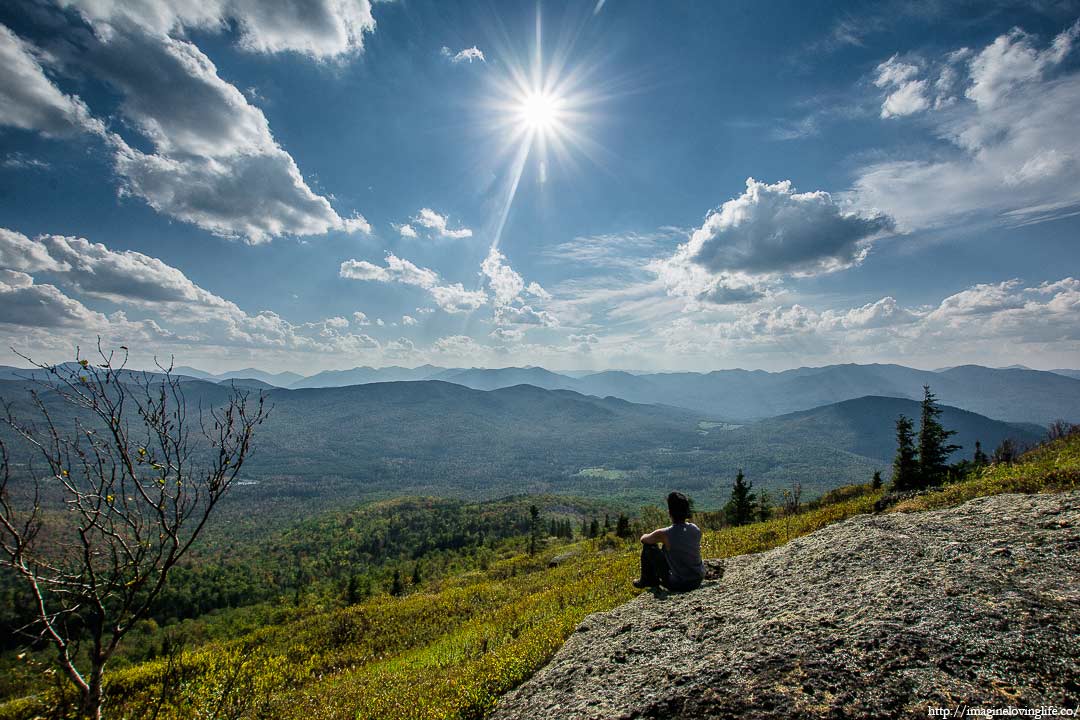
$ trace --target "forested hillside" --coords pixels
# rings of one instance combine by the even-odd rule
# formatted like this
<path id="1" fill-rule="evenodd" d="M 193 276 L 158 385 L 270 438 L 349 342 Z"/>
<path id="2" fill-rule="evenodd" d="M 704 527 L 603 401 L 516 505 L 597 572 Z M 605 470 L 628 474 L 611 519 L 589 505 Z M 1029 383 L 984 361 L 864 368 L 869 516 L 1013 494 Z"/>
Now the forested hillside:
<path id="1" fill-rule="evenodd" d="M 211 614 L 163 628 L 157 622 L 144 623 L 109 678 L 109 712 L 115 716 L 187 717 L 225 712 L 234 717 L 326 718 L 425 717 L 471 718 L 495 706 L 500 695 L 529 677 L 550 658 L 582 619 L 630 599 L 636 593 L 629 584 L 637 561 L 633 533 L 657 518 L 644 517 L 626 540 L 604 531 L 595 539 L 549 537 L 530 554 L 530 533 L 487 537 L 477 544 L 478 527 L 512 527 L 528 499 L 506 505 L 477 507 L 419 501 L 371 506 L 300 525 L 279 538 L 298 557 L 319 552 L 325 537 L 328 566 L 310 565 L 313 586 L 338 590 L 288 594 L 280 600 Z M 1018 463 L 984 466 L 942 489 L 905 502 L 896 509 L 911 510 L 954 505 L 974 497 L 1011 492 L 1050 492 L 1077 488 L 1080 481 L 1080 436 L 1075 433 L 1029 452 Z M 721 558 L 766 550 L 872 507 L 880 492 L 865 486 L 851 488 L 768 521 L 707 532 L 702 546 L 706 557 Z M 45 676 L 45 654 L 4 655 L 6 701 L 0 707 L 0 718 L 29 719 L 62 701 Z M 358 565 L 380 537 L 396 561 L 399 581 L 362 589 L 354 583 L 319 583 L 324 568 Z M 553 499 L 542 503 L 544 524 L 576 515 L 584 520 L 596 508 Z M 451 564 L 425 564 L 430 553 L 445 553 Z M 415 531 L 416 539 L 401 541 L 394 524 Z"/>

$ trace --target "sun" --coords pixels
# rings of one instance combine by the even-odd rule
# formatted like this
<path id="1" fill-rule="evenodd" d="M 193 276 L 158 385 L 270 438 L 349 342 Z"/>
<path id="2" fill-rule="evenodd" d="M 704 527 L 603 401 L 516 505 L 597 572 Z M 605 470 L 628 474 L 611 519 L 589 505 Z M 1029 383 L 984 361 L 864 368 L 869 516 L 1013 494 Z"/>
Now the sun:
<path id="1" fill-rule="evenodd" d="M 559 120 L 561 100 L 558 96 L 540 91 L 535 91 L 526 95 L 522 100 L 518 109 L 518 119 L 527 129 L 535 132 L 546 133 L 554 129 Z"/>

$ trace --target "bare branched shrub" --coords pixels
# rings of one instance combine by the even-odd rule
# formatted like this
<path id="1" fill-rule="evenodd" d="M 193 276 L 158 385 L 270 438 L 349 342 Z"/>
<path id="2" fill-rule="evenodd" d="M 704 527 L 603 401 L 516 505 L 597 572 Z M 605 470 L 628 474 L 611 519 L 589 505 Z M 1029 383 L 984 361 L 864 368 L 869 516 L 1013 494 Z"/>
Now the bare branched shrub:
<path id="1" fill-rule="evenodd" d="M 126 347 L 117 355 L 99 348 L 94 364 L 76 355 L 76 363 L 63 366 L 35 365 L 44 378 L 30 394 L 30 419 L 17 416 L 15 402 L 4 402 L 5 433 L 0 442 L 0 565 L 15 572 L 32 594 L 34 622 L 24 630 L 55 648 L 57 666 L 78 693 L 82 715 L 99 719 L 104 698 L 104 669 L 124 637 L 148 611 L 165 586 L 170 571 L 195 542 L 216 506 L 233 485 L 251 448 L 254 430 L 268 417 L 264 401 L 234 389 L 226 403 L 189 414 L 180 380 L 169 367 L 159 366 L 159 374 L 128 371 Z M 62 496 L 62 510 L 51 509 L 42 497 Z M 88 644 L 85 662 L 80 660 L 80 643 Z"/>

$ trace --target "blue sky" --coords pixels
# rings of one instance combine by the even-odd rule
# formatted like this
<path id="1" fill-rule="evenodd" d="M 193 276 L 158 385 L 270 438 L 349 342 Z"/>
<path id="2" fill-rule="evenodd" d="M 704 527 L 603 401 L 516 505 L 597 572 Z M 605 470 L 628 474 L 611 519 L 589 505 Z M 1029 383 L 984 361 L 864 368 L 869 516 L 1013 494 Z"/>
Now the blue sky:
<path id="1" fill-rule="evenodd" d="M 214 371 L 250 366 L 303 373 L 368 364 L 703 370 L 736 367 L 775 369 L 840 362 L 897 362 L 930 368 L 967 362 L 1049 368 L 1080 366 L 1080 161 L 1075 126 L 1080 107 L 1080 3 L 771 4 L 603 2 L 485 3 L 208 0 L 204 3 L 16 0 L 0 11 L 0 138 L 0 362 L 22 364 L 14 350 L 43 361 L 69 360 L 76 345 L 127 345 L 141 366 L 155 355 Z"/>

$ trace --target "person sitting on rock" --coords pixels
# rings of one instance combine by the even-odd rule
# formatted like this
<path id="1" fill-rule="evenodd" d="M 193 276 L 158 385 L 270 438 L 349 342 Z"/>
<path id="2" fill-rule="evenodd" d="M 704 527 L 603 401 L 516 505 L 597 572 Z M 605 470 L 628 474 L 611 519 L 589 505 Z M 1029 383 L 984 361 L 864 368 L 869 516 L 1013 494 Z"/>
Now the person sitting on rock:
<path id="1" fill-rule="evenodd" d="M 640 578 L 633 581 L 634 587 L 641 588 L 661 586 L 673 591 L 689 591 L 699 587 L 705 575 L 705 569 L 700 550 L 702 532 L 695 524 L 688 522 L 690 515 L 690 501 L 682 492 L 672 492 L 667 496 L 668 511 L 673 524 L 669 527 L 658 529 L 641 537 L 642 548 Z"/>

